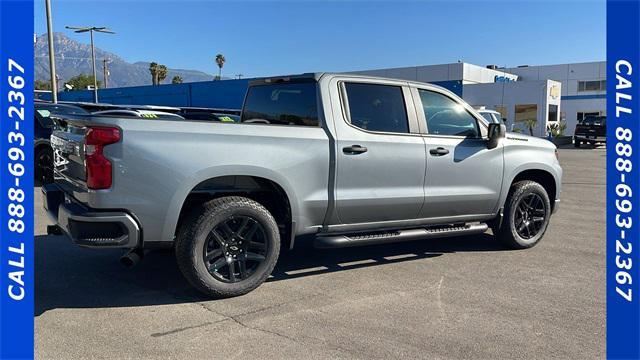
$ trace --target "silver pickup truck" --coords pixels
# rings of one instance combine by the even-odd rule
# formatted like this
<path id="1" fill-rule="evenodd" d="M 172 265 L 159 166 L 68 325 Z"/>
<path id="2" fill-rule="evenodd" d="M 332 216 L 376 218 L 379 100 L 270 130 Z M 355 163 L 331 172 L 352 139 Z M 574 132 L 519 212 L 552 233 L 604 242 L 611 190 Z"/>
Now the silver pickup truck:
<path id="1" fill-rule="evenodd" d="M 511 248 L 528 248 L 538 243 L 545 233 L 552 213 L 558 209 L 562 173 L 555 146 L 547 140 L 516 134 L 506 134 L 504 124 L 490 124 L 470 106 L 448 90 L 429 84 L 379 78 L 323 73 L 261 79 L 250 83 L 239 123 L 98 116 L 68 116 L 50 140 L 54 149 L 55 183 L 43 187 L 45 209 L 57 225 L 49 227 L 52 233 L 65 233 L 79 246 L 129 249 L 123 260 L 131 262 L 142 254 L 143 249 L 174 247 L 179 267 L 190 284 L 214 298 L 242 295 L 258 287 L 272 272 L 281 250 L 293 248 L 300 235 L 310 234 L 317 248 L 334 248 L 483 233 L 490 228 L 497 238 Z"/>

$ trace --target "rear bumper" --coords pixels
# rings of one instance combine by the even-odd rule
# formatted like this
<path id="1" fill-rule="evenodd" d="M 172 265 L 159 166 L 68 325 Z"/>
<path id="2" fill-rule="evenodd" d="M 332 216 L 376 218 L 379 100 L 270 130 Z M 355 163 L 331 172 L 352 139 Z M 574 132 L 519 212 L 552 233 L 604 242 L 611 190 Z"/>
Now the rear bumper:
<path id="1" fill-rule="evenodd" d="M 42 187 L 43 199 L 43 206 L 51 220 L 59 226 L 61 230 L 69 236 L 74 243 L 81 246 L 99 248 L 137 248 L 140 244 L 140 227 L 132 216 L 125 212 L 99 211 L 85 207 L 67 194 L 57 184 L 48 184 Z"/>
<path id="2" fill-rule="evenodd" d="M 555 214 L 558 210 L 559 209 L 561 200 L 559 199 L 555 199 L 552 211 L 552 214 Z"/>

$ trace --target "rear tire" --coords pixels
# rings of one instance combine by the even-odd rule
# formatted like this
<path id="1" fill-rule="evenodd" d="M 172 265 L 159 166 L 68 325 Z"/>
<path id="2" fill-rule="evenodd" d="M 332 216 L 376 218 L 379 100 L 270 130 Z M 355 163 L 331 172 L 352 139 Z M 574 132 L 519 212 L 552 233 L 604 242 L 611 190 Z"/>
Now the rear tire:
<path id="1" fill-rule="evenodd" d="M 504 219 L 500 228 L 496 233 L 498 240 L 508 247 L 515 249 L 523 249 L 533 247 L 541 240 L 545 233 L 548 226 L 551 213 L 551 204 L 547 193 L 543 186 L 538 183 L 533 181 L 526 180 L 515 183 L 511 188 L 505 204 L 504 215 Z"/>
<path id="2" fill-rule="evenodd" d="M 574 147 L 579 148 L 580 148 L 581 144 L 580 140 L 576 138 L 574 138 Z"/>
<path id="3" fill-rule="evenodd" d="M 272 271 L 278 259 L 280 247 L 280 236 L 277 223 L 269 211 L 260 204 L 248 198 L 233 196 L 211 200 L 192 212 L 187 216 L 179 230 L 176 243 L 176 257 L 179 268 L 190 284 L 203 293 L 214 298 L 222 298 L 243 295 L 255 289 L 265 281 Z"/>

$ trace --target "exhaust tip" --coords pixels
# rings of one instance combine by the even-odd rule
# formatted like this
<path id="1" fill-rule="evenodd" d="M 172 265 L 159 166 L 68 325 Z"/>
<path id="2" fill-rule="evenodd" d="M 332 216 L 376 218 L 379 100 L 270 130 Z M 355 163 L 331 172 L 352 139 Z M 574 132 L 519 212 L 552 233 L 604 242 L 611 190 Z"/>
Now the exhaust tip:
<path id="1" fill-rule="evenodd" d="M 132 268 L 138 264 L 142 258 L 142 254 L 137 249 L 133 249 L 122 256 L 120 258 L 120 263 L 126 268 Z"/>

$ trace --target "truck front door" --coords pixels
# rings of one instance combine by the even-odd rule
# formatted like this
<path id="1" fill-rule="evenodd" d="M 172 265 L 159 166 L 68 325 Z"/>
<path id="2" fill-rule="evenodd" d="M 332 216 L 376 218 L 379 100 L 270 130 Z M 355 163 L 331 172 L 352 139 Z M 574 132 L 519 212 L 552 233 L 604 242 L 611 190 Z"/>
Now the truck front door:
<path id="1" fill-rule="evenodd" d="M 423 130 L 427 156 L 427 165 L 425 187 L 425 203 L 420 213 L 421 218 L 448 218 L 460 216 L 493 214 L 497 209 L 503 180 L 503 148 L 501 144 L 493 149 L 487 149 L 486 129 L 472 113 L 466 105 L 445 92 L 435 89 L 412 88 L 419 120 L 427 128 Z"/>
<path id="2" fill-rule="evenodd" d="M 425 148 L 423 139 L 419 133 L 416 115 L 410 91 L 405 82 L 366 81 L 360 78 L 352 81 L 345 80 L 333 85 L 339 89 L 333 101 L 340 108 L 339 112 L 334 109 L 336 138 L 336 206 L 339 222 L 343 224 L 365 223 L 411 219 L 417 218 L 424 201 Z"/>

